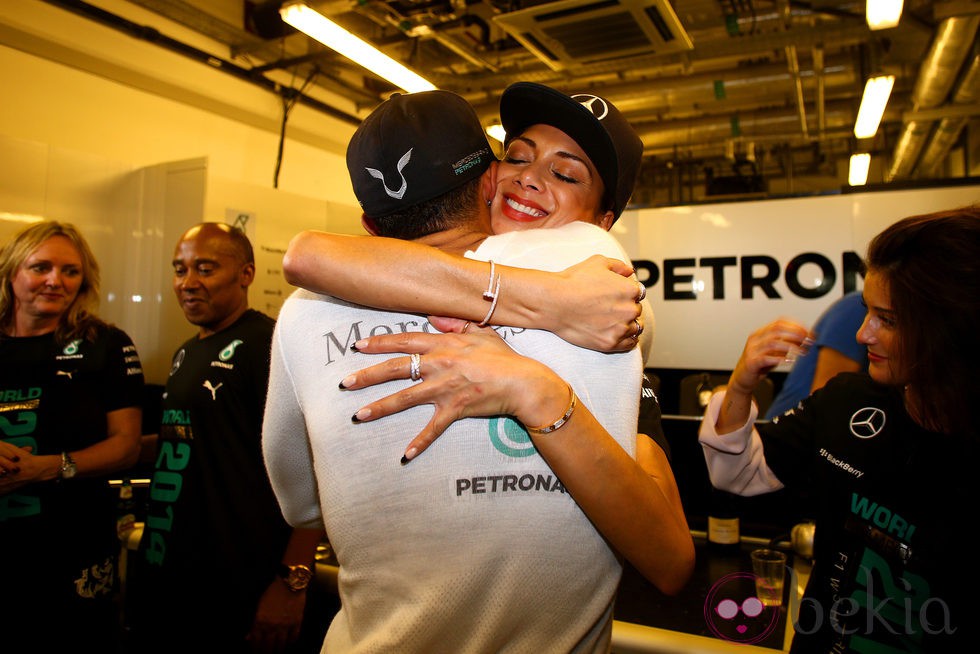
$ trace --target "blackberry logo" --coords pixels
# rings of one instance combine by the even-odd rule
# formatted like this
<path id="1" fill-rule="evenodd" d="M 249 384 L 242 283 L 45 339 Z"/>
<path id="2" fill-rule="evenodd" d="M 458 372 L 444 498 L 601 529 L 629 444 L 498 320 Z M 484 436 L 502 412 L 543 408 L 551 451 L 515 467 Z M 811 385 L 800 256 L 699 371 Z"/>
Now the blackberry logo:
<path id="1" fill-rule="evenodd" d="M 881 433 L 885 425 L 886 419 L 885 413 L 880 409 L 873 407 L 865 407 L 855 412 L 851 417 L 849 426 L 852 434 L 857 437 L 863 439 L 869 439 L 874 437 Z"/>

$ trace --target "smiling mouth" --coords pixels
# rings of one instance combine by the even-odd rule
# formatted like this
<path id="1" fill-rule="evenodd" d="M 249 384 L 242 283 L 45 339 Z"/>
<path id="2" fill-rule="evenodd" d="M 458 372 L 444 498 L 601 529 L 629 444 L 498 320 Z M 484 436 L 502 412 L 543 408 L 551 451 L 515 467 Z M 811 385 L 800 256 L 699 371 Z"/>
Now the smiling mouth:
<path id="1" fill-rule="evenodd" d="M 546 216 L 546 212 L 524 205 L 510 198 L 505 198 L 505 202 L 507 206 L 516 211 L 533 218 L 542 218 Z"/>

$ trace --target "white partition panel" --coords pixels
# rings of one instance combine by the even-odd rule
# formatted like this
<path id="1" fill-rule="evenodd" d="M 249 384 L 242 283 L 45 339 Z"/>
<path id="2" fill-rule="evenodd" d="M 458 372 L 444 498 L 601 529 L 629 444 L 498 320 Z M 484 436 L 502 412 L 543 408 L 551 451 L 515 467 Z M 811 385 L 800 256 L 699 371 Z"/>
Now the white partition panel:
<path id="1" fill-rule="evenodd" d="M 302 229 L 322 229 L 347 233 L 363 233 L 355 207 L 245 183 L 211 178 L 208 158 L 202 157 L 137 168 L 96 155 L 0 136 L 0 242 L 6 242 L 29 221 L 52 219 L 74 223 L 89 241 L 102 272 L 100 316 L 124 329 L 136 342 L 148 383 L 165 383 L 172 354 L 181 343 L 195 333 L 195 328 L 186 321 L 172 293 L 172 257 L 176 241 L 187 228 L 201 221 L 235 222 L 238 215 L 248 216 L 244 225 L 255 249 L 258 275 L 249 297 L 250 305 L 275 317 L 283 300 L 292 289 L 281 276 L 281 258 L 291 237 Z"/>
<path id="2" fill-rule="evenodd" d="M 950 187 L 685 206 L 627 211 L 612 229 L 637 267 L 641 279 L 647 280 L 656 319 L 656 336 L 648 367 L 717 370 L 730 370 L 736 363 L 749 332 L 782 315 L 811 325 L 825 307 L 847 290 L 864 286 L 856 268 L 872 236 L 902 217 L 980 202 L 980 186 Z"/>

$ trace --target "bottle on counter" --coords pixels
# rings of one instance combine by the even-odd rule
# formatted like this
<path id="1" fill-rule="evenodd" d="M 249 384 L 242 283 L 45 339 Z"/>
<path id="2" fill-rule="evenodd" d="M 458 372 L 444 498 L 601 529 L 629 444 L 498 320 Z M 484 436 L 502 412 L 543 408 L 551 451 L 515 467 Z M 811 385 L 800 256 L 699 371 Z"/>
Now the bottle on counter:
<path id="1" fill-rule="evenodd" d="M 738 512 L 738 496 L 712 487 L 709 498 L 707 533 L 708 548 L 718 552 L 737 552 L 740 547 L 740 520 Z"/>

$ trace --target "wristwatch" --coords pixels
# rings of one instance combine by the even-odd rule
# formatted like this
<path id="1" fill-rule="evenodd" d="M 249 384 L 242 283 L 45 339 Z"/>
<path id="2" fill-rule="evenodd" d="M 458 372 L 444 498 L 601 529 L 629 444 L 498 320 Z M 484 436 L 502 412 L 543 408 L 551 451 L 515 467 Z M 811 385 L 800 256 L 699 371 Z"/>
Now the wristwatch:
<path id="1" fill-rule="evenodd" d="M 308 586 L 313 577 L 313 573 L 310 567 L 304 564 L 292 565 L 280 564 L 278 574 L 290 590 L 294 592 L 299 592 L 305 590 Z"/>
<path id="2" fill-rule="evenodd" d="M 75 462 L 67 451 L 63 451 L 61 455 L 62 459 L 60 470 L 60 479 L 69 479 L 74 477 L 77 473 L 77 468 Z"/>

